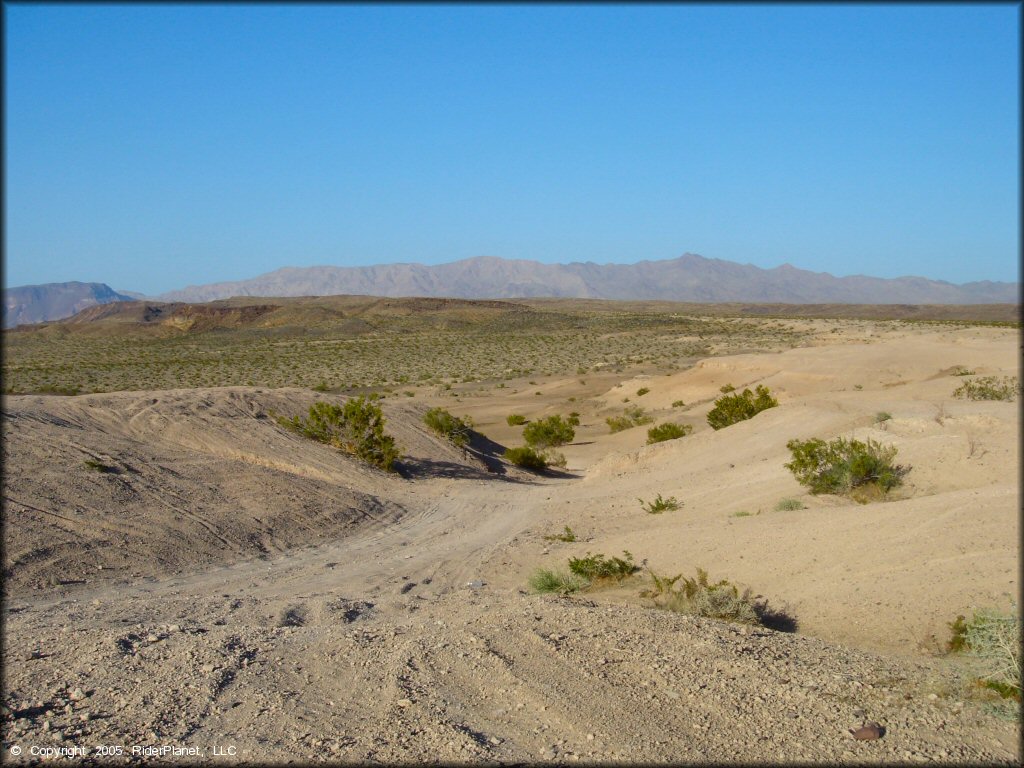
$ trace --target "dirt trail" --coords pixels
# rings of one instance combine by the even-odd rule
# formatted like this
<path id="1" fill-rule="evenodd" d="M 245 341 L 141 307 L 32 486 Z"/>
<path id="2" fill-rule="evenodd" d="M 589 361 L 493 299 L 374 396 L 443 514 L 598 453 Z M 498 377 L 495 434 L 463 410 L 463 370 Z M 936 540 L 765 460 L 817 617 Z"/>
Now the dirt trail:
<path id="1" fill-rule="evenodd" d="M 233 388 L 55 398 L 15 397 L 4 400 L 5 583 L 3 759 L 25 762 L 32 746 L 67 750 L 112 745 L 132 759 L 132 747 L 195 747 L 200 755 L 139 753 L 134 760 L 412 762 L 944 762 L 1018 764 L 1019 723 L 998 718 L 971 682 L 976 672 L 956 661 L 922 655 L 913 645 L 925 628 L 1016 588 L 1017 469 L 1017 405 L 951 401 L 950 350 L 960 339 L 955 331 L 892 338 L 893 349 L 914 345 L 915 355 L 892 355 L 891 371 L 859 382 L 813 375 L 813 352 L 737 358 L 732 369 L 704 365 L 651 384 L 650 402 L 697 401 L 710 399 L 722 381 L 768 376 L 788 388 L 778 408 L 718 433 L 698 426 L 707 403 L 697 406 L 692 437 L 644 447 L 644 430 L 602 435 L 601 404 L 581 404 L 583 440 L 565 450 L 575 478 L 493 473 L 421 427 L 422 404 L 385 402 L 390 427 L 403 447 L 404 476 L 386 476 L 276 427 L 268 413 L 299 413 L 318 397 L 307 391 Z M 695 618 L 638 606 L 635 586 L 562 599 L 525 594 L 526 577 L 535 566 L 564 567 L 566 556 L 626 548 L 663 570 L 700 566 L 794 602 L 803 634 L 788 634 Z M 804 495 L 783 467 L 787 438 L 854 433 L 898 444 L 915 468 L 902 500 L 863 505 Z M 992 330 L 990 340 L 953 359 L 998 374 L 1016 364 L 1016 339 Z M 646 515 L 636 501 L 657 493 L 679 496 L 684 506 L 674 514 Z M 827 358 L 842 372 L 876 349 L 863 345 Z M 868 720 L 885 726 L 879 740 L 857 742 L 848 731 Z M 542 537 L 570 523 L 581 535 L 576 543 L 554 543 Z M 771 510 L 786 495 L 806 503 L 801 509 Z M 874 418 L 880 410 L 892 411 L 884 428 Z M 114 469 L 94 472 L 87 459 Z"/>

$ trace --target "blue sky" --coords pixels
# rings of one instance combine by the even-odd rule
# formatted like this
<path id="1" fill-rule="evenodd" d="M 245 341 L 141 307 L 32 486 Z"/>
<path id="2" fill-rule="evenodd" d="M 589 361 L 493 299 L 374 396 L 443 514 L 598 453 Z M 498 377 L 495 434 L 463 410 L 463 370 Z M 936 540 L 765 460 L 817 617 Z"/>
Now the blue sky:
<path id="1" fill-rule="evenodd" d="M 14 5 L 6 5 L 5 285 L 91 280 L 152 295 L 193 284 L 246 278 L 284 266 L 438 263 L 484 254 L 549 262 L 666 260 L 688 252 L 770 268 L 784 263 L 833 274 L 918 275 L 954 282 L 1019 279 L 1019 8 L 1015 5 L 508 5 L 278 5 Z"/>

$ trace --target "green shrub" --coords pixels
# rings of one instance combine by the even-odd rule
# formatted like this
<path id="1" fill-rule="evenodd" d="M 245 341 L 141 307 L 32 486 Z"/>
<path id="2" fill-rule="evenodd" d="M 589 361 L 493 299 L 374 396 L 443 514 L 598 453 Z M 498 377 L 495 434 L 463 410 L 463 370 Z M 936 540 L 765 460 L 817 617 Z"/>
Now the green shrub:
<path id="1" fill-rule="evenodd" d="M 682 400 L 675 400 L 671 405 L 672 409 L 673 408 L 685 407 L 685 402 Z"/>
<path id="2" fill-rule="evenodd" d="M 506 421 L 509 426 L 516 426 L 525 424 L 527 420 L 525 416 L 521 414 L 510 414 L 506 417 Z"/>
<path id="3" fill-rule="evenodd" d="M 615 557 L 607 558 L 602 554 L 591 555 L 589 551 L 584 558 L 569 558 L 569 568 L 572 573 L 591 582 L 602 580 L 613 580 L 620 581 L 641 569 L 635 565 L 632 554 L 624 550 L 624 558 Z"/>
<path id="4" fill-rule="evenodd" d="M 115 473 L 115 468 L 113 467 L 93 459 L 86 459 L 82 464 L 88 469 L 102 473 Z"/>
<path id="5" fill-rule="evenodd" d="M 790 498 L 786 498 L 781 500 L 776 504 L 775 509 L 777 511 L 792 511 L 804 509 L 805 505 L 797 499 Z"/>
<path id="6" fill-rule="evenodd" d="M 911 468 L 893 464 L 897 449 L 893 446 L 884 446 L 869 439 L 866 443 L 853 439 L 837 438 L 827 443 L 821 439 L 814 438 L 805 441 L 791 440 L 786 444 L 794 459 L 784 466 L 792 471 L 798 481 L 809 488 L 813 494 L 827 493 L 850 494 L 859 489 L 864 489 L 868 494 L 861 493 L 862 498 L 867 498 L 873 488 L 880 496 L 900 484 L 903 477 Z"/>
<path id="7" fill-rule="evenodd" d="M 442 407 L 430 408 L 424 415 L 422 420 L 428 428 L 447 439 L 458 447 L 463 447 L 469 442 L 472 429 L 472 422 L 469 418 L 463 419 L 455 416 Z"/>
<path id="8" fill-rule="evenodd" d="M 314 391 L 321 392 L 328 392 L 330 389 L 329 385 L 324 380 L 320 380 L 322 381 L 316 385 L 312 388 Z"/>
<path id="9" fill-rule="evenodd" d="M 727 384 L 720 387 L 720 392 L 724 394 L 730 393 L 735 391 L 735 387 L 731 384 Z"/>
<path id="10" fill-rule="evenodd" d="M 577 539 L 576 535 L 572 529 L 567 525 L 565 525 L 563 533 L 546 535 L 542 538 L 549 541 L 575 542 Z"/>
<path id="11" fill-rule="evenodd" d="M 296 416 L 289 420 L 283 417 L 278 418 L 279 424 L 306 437 L 335 447 L 381 469 L 392 471 L 394 462 L 399 455 L 393 438 L 384 432 L 385 419 L 380 408 L 363 397 L 346 400 L 343 407 L 325 402 L 317 402 L 310 407 L 308 416 L 304 419 Z"/>
<path id="12" fill-rule="evenodd" d="M 974 375 L 975 371 L 969 369 L 961 365 L 959 365 L 954 367 L 950 373 L 954 376 L 963 376 Z"/>
<path id="13" fill-rule="evenodd" d="M 883 423 L 892 419 L 892 415 L 887 412 L 878 412 L 875 416 L 875 423 L 879 424 Z"/>
<path id="14" fill-rule="evenodd" d="M 981 609 L 974 612 L 970 621 L 961 615 L 950 626 L 954 634 L 947 647 L 953 652 L 964 652 L 979 660 L 983 670 L 982 682 L 1005 697 L 1013 697 L 1019 701 L 1021 696 L 1021 618 L 1017 612 L 1004 613 L 991 609 Z"/>
<path id="15" fill-rule="evenodd" d="M 674 496 L 667 499 L 663 499 L 660 492 L 652 502 L 646 502 L 642 499 L 638 499 L 643 509 L 650 514 L 658 514 L 664 511 L 671 511 L 678 510 L 681 505 Z"/>
<path id="16" fill-rule="evenodd" d="M 556 572 L 549 569 L 539 568 L 528 578 L 528 585 L 533 592 L 538 594 L 551 593 L 567 594 L 578 591 L 587 586 L 587 582 L 579 576 L 562 572 Z"/>
<path id="17" fill-rule="evenodd" d="M 605 418 L 612 434 L 641 425 L 652 422 L 653 418 L 647 414 L 642 407 L 635 406 L 626 409 L 621 416 Z"/>
<path id="18" fill-rule="evenodd" d="M 713 409 L 707 414 L 707 421 L 713 429 L 718 430 L 731 425 L 751 418 L 761 411 L 777 406 L 778 402 L 766 387 L 758 385 L 752 393 L 748 388 L 737 394 L 726 394 L 716 400 Z"/>
<path id="19" fill-rule="evenodd" d="M 1017 377 L 1004 376 L 1001 380 L 994 376 L 989 376 L 965 381 L 952 393 L 954 397 L 976 401 L 980 400 L 1013 401 L 1020 391 L 1020 385 Z"/>
<path id="20" fill-rule="evenodd" d="M 669 422 L 649 429 L 647 443 L 648 445 L 652 444 L 684 437 L 692 432 L 692 425 L 681 425 Z"/>
<path id="21" fill-rule="evenodd" d="M 572 441 L 575 435 L 574 426 L 558 415 L 554 415 L 531 423 L 523 429 L 523 438 L 531 447 L 543 449 L 550 447 L 563 445 Z"/>
<path id="22" fill-rule="evenodd" d="M 510 448 L 506 449 L 503 456 L 506 460 L 515 465 L 526 469 L 538 471 L 544 470 L 547 466 L 547 462 L 544 456 L 529 446 L 521 446 L 523 447 Z"/>
<path id="23" fill-rule="evenodd" d="M 636 395 L 639 397 L 644 395 L 650 392 L 650 389 L 646 387 L 641 387 L 641 388 L 637 390 Z"/>

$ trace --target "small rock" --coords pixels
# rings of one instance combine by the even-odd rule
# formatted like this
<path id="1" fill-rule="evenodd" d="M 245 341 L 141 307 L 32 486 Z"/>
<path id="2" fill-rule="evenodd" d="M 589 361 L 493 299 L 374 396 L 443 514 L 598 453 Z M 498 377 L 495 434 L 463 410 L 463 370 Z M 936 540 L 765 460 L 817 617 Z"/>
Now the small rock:
<path id="1" fill-rule="evenodd" d="M 146 640 L 150 643 L 156 643 L 161 639 L 158 635 L 154 634 L 148 634 Z"/>
<path id="2" fill-rule="evenodd" d="M 71 693 L 69 697 L 72 701 L 80 701 L 86 699 L 86 694 L 80 687 L 74 689 Z"/>
<path id="3" fill-rule="evenodd" d="M 592 741 L 595 739 L 595 735 L 592 733 L 588 733 L 586 736 L 587 741 Z"/>
<path id="4" fill-rule="evenodd" d="M 855 729 L 848 729 L 855 740 L 875 740 L 881 738 L 885 733 L 885 728 L 873 722 L 865 723 L 860 727 Z"/>
<path id="5" fill-rule="evenodd" d="M 498 738 L 494 736 L 491 736 L 488 741 L 493 745 L 497 745 L 501 744 L 501 739 Z"/>
<path id="6" fill-rule="evenodd" d="M 411 706 L 413 702 L 410 699 L 405 698 L 401 699 L 398 699 L 396 702 L 397 705 L 404 708 Z"/>
<path id="7" fill-rule="evenodd" d="M 481 580 L 471 580 L 473 581 L 467 582 L 466 586 L 472 589 L 480 589 L 487 583 Z"/>

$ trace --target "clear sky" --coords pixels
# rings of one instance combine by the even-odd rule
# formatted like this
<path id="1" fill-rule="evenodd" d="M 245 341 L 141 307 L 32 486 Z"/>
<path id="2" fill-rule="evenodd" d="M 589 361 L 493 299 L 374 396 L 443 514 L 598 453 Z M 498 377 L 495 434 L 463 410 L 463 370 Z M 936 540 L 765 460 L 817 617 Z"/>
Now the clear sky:
<path id="1" fill-rule="evenodd" d="M 152 295 L 192 284 L 247 278 L 284 266 L 438 263 L 485 254 L 550 262 L 623 262 L 674 258 L 686 252 L 770 268 L 784 263 L 833 274 L 918 275 L 954 282 L 1019 279 L 1020 8 L 1016 5 L 391 5 L 7 5 L 5 10 L 5 285 L 91 280 Z"/>

